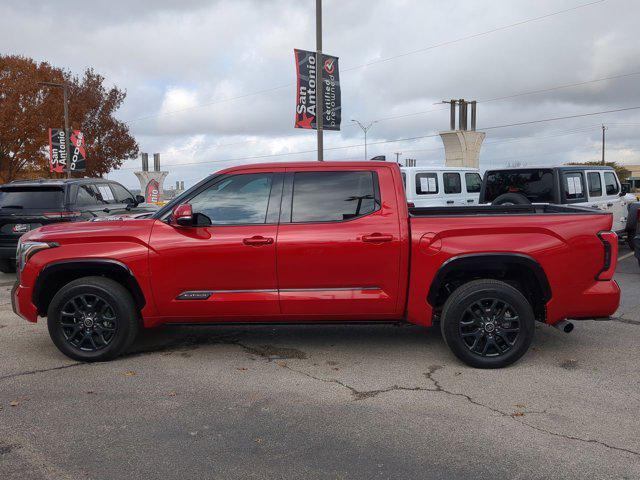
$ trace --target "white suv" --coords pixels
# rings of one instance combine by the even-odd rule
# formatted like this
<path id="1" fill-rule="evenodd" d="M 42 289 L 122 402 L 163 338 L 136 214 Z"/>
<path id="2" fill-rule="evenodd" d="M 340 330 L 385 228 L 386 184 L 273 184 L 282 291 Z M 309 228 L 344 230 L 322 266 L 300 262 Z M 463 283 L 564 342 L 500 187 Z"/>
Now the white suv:
<path id="1" fill-rule="evenodd" d="M 401 167 L 402 174 L 408 203 L 416 207 L 453 206 L 459 206 L 478 205 L 482 181 L 479 170 L 470 168 L 457 168 L 447 167 L 441 168 L 419 167 Z"/>

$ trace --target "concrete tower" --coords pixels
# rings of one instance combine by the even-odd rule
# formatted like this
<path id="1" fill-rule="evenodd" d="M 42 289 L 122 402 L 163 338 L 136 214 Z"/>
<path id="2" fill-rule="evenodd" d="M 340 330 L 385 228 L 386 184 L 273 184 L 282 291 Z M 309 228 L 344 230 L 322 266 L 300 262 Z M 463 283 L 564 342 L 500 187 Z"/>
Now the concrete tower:
<path id="1" fill-rule="evenodd" d="M 154 153 L 154 170 L 149 172 L 148 157 L 148 153 L 142 153 L 142 171 L 138 171 L 134 172 L 140 183 L 141 195 L 144 195 L 146 203 L 157 203 L 162 202 L 164 198 L 163 185 L 165 179 L 169 172 L 167 171 L 160 171 L 160 153 Z"/>
<path id="2" fill-rule="evenodd" d="M 450 114 L 450 130 L 439 133 L 442 139 L 445 150 L 445 166 L 452 167 L 460 167 L 479 168 L 479 156 L 482 143 L 485 137 L 485 132 L 480 132 L 476 131 L 476 119 L 477 105 L 476 101 L 467 102 L 463 99 L 446 101 L 442 103 L 449 103 L 451 107 Z M 471 131 L 467 127 L 468 121 L 467 117 L 469 104 L 471 107 Z M 458 105 L 458 130 L 455 129 L 456 110 L 456 105 Z"/>

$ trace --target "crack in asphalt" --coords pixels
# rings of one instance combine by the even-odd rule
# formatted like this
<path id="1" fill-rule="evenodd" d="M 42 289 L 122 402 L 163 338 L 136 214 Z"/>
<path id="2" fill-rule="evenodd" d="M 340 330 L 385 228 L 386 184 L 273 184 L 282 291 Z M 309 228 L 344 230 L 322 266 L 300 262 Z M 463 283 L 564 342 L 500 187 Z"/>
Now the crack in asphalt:
<path id="1" fill-rule="evenodd" d="M 2 376 L 0 376 L 0 380 L 25 376 L 41 373 L 65 369 L 75 367 L 81 365 L 85 365 L 85 362 L 76 362 L 76 363 L 54 367 L 42 369 L 36 369 L 28 371 L 15 373 Z"/>
<path id="2" fill-rule="evenodd" d="M 606 448 L 638 456 L 640 456 L 640 452 L 625 448 L 615 446 L 599 440 L 581 437 L 560 433 L 537 426 L 523 421 L 517 418 L 519 413 L 523 414 L 540 413 L 546 413 L 546 410 L 542 411 L 527 411 L 517 412 L 513 414 L 506 413 L 501 410 L 480 402 L 474 399 L 469 395 L 463 393 L 455 392 L 445 389 L 437 379 L 433 377 L 434 373 L 443 367 L 440 365 L 433 365 L 428 367 L 428 371 L 424 373 L 425 378 L 431 382 L 434 388 L 420 387 L 403 387 L 396 385 L 387 388 L 367 391 L 360 391 L 349 385 L 337 379 L 328 379 L 316 376 L 300 370 L 295 369 L 282 362 L 280 366 L 294 372 L 325 383 L 333 383 L 348 389 L 355 401 L 376 397 L 377 395 L 393 391 L 423 391 L 441 393 L 462 398 L 474 405 L 481 407 L 506 418 L 509 418 L 521 425 L 525 426 L 542 433 L 570 440 L 599 445 Z M 243 348 L 246 346 L 238 344 Z"/>
<path id="3" fill-rule="evenodd" d="M 637 306 L 627 311 L 629 312 L 623 312 L 621 316 L 617 317 L 613 317 L 612 320 L 617 322 L 640 326 L 640 320 L 636 320 L 624 318 L 624 315 L 633 311 L 636 311 L 638 307 Z"/>

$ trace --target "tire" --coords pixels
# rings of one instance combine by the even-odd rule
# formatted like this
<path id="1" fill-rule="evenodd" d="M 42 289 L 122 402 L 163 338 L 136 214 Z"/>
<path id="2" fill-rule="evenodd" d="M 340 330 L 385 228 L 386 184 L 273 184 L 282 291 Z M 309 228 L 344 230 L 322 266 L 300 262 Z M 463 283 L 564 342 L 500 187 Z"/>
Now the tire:
<path id="1" fill-rule="evenodd" d="M 131 295 L 127 289 L 112 279 L 101 277 L 84 277 L 71 282 L 60 289 L 53 298 L 49 306 L 47 323 L 50 336 L 53 342 L 62 353 L 75 360 L 87 362 L 111 360 L 127 350 L 135 339 L 139 328 L 138 312 Z"/>
<path id="2" fill-rule="evenodd" d="M 532 203 L 524 195 L 517 193 L 507 193 L 500 195 L 492 201 L 491 205 L 529 205 Z"/>
<path id="3" fill-rule="evenodd" d="M 532 307 L 519 290 L 504 282 L 493 280 L 475 280 L 461 286 L 452 293 L 445 303 L 441 317 L 441 331 L 446 344 L 459 359 L 470 366 L 484 369 L 505 367 L 517 361 L 529 348 L 534 336 L 535 319 Z M 491 313 L 486 312 L 489 308 L 494 309 Z"/>
<path id="4" fill-rule="evenodd" d="M 6 258 L 4 259 L 0 259 L 0 272 L 5 273 L 15 273 L 16 269 L 15 260 L 14 260 Z"/>

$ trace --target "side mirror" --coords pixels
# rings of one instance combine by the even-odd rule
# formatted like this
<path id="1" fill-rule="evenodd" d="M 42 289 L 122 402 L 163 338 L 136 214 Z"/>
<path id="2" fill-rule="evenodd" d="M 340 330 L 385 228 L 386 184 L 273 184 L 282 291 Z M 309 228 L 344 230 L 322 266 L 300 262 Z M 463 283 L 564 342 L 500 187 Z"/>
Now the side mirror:
<path id="1" fill-rule="evenodd" d="M 630 185 L 627 183 L 622 183 L 621 185 L 621 189 L 620 196 L 623 196 L 630 192 Z"/>
<path id="2" fill-rule="evenodd" d="M 182 227 L 189 227 L 193 226 L 193 212 L 191 204 L 185 203 L 176 206 L 172 211 L 170 224 L 173 226 Z"/>
<path id="3" fill-rule="evenodd" d="M 140 204 L 145 203 L 146 200 L 144 196 L 140 195 L 136 195 L 135 198 L 136 206 Z"/>

